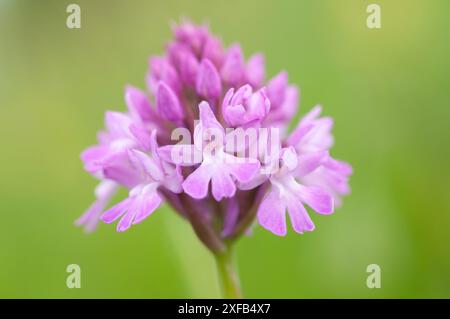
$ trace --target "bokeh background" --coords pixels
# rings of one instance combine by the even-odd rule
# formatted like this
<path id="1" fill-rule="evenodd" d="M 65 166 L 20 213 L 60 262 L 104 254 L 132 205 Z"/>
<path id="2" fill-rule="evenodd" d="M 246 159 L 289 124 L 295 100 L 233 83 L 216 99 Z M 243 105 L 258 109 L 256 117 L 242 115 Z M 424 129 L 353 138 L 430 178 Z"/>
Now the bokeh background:
<path id="1" fill-rule="evenodd" d="M 106 1 L 32 1 L 0 0 L 0 136 L 1 150 L 0 185 L 0 297 L 115 298 L 220 297 L 214 261 L 185 222 L 165 206 L 140 225 L 122 234 L 116 233 L 113 225 L 101 225 L 96 233 L 86 235 L 72 223 L 91 204 L 96 181 L 83 171 L 79 156 L 81 150 L 95 142 L 95 132 L 103 126 L 103 114 L 106 109 L 124 110 L 123 88 L 127 83 L 143 87 L 148 55 L 161 53 L 170 36 L 169 22 L 186 16 L 197 22 L 208 21 L 213 31 L 219 34 L 227 45 L 239 40 L 247 56 L 261 50 L 266 56 L 268 77 L 282 69 L 289 70 L 290 80 L 302 89 L 301 115 L 317 103 L 323 104 L 326 114 L 334 117 L 336 142 L 333 155 L 351 162 L 355 172 L 351 182 L 353 193 L 344 202 L 344 206 L 331 216 L 313 216 L 317 229 L 303 236 L 290 232 L 286 238 L 278 238 L 258 226 L 251 237 L 243 238 L 237 245 L 238 266 L 245 296 L 278 298 L 347 297 L 371 298 L 450 297 L 450 97 L 450 19 L 450 2 L 445 0 L 349 1 L 322 0 L 318 1 Z M 366 6 L 372 2 L 381 4 L 382 29 L 370 31 L 366 26 Z M 81 5 L 82 29 L 66 29 L 66 6 L 72 2 Z M 367 289 L 366 284 L 366 267 L 374 262 L 382 268 L 381 289 Z M 66 265 L 79 264 L 82 270 L 81 289 L 67 289 L 66 284 Z"/>

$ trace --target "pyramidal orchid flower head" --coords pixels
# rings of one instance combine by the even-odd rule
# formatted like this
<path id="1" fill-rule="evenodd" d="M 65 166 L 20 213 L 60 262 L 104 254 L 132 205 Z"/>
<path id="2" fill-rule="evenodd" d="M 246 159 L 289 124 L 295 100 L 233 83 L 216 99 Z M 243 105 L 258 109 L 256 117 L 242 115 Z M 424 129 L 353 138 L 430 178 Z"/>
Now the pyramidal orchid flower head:
<path id="1" fill-rule="evenodd" d="M 163 202 L 167 203 L 192 225 L 200 240 L 213 252 L 221 252 L 228 243 L 248 232 L 254 221 L 276 235 L 283 236 L 287 233 L 289 220 L 294 232 L 301 233 L 313 230 L 315 226 L 306 207 L 321 215 L 331 214 L 342 202 L 342 197 L 350 192 L 349 181 L 352 170 L 350 164 L 334 159 L 330 154 L 334 141 L 332 133 L 333 121 L 331 117 L 321 116 L 321 106 L 316 107 L 301 118 L 298 125 L 290 134 L 286 133 L 291 120 L 298 110 L 299 96 L 298 87 L 289 83 L 287 72 L 282 71 L 266 82 L 264 56 L 258 52 L 246 60 L 239 43 L 227 47 L 204 25 L 199 26 L 187 21 L 173 26 L 174 40 L 167 44 L 165 55 L 150 57 L 146 91 L 128 85 L 125 90 L 126 112 L 108 111 L 105 117 L 105 129 L 98 134 L 98 143 L 84 151 L 81 156 L 86 171 L 98 179 L 100 183 L 95 193 L 96 200 L 76 223 L 90 230 L 94 229 L 99 220 L 109 223 L 117 221 L 117 230 L 122 232 L 147 219 Z M 110 206 L 113 196 L 120 187 L 128 189 L 128 196 Z"/>

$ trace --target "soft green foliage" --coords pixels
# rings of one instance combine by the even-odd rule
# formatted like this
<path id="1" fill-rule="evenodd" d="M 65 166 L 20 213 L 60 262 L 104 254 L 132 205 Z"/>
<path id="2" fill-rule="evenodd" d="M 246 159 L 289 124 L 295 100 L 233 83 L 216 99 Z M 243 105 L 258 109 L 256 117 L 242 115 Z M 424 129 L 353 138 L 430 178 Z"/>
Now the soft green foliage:
<path id="1" fill-rule="evenodd" d="M 301 85 L 301 114 L 318 102 L 324 105 L 324 113 L 334 117 L 337 144 L 334 155 L 351 163 L 355 172 L 351 180 L 353 194 L 344 199 L 344 206 L 330 217 L 312 216 L 317 228 L 313 233 L 299 235 L 292 232 L 285 238 L 279 238 L 256 226 L 253 235 L 241 240 L 236 247 L 243 292 L 249 297 L 450 297 L 450 165 L 449 55 L 450 2 L 445 0 L 425 1 L 415 0 L 381 1 L 382 27 L 379 31 L 366 28 L 366 7 L 371 1 L 276 1 L 76 1 L 81 7 L 82 27 L 79 31 L 66 29 L 66 5 L 75 1 L 23 1 L 1 0 L 0 5 L 0 134 L 2 153 L 0 193 L 1 230 L 0 235 L 0 297 L 219 297 L 213 259 L 196 238 L 189 226 L 166 207 L 126 233 L 116 234 L 114 226 L 101 225 L 96 233 L 86 236 L 72 223 L 92 201 L 95 181 L 83 171 L 79 155 L 81 150 L 94 142 L 94 134 L 101 126 L 105 109 L 124 110 L 123 89 L 127 83 L 143 87 L 148 55 L 162 52 L 162 45 L 170 38 L 169 21 L 185 16 L 197 22 L 208 20 L 214 32 L 220 34 L 225 42 L 240 41 L 247 55 L 256 51 L 264 51 L 270 77 L 281 69 L 288 69 L 291 81 Z M 382 271 L 382 289 L 366 288 L 366 266 L 373 263 L 380 264 Z M 81 265 L 81 289 L 67 289 L 65 266 L 73 263 Z"/>

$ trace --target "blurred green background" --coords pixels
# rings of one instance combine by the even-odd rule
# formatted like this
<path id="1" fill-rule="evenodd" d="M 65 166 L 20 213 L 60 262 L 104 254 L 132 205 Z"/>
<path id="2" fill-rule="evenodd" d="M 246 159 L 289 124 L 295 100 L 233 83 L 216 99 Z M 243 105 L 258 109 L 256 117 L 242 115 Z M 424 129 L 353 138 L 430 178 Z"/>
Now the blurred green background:
<path id="1" fill-rule="evenodd" d="M 268 75 L 272 76 L 282 69 L 288 70 L 291 82 L 297 83 L 302 89 L 301 115 L 317 103 L 323 104 L 326 115 L 334 116 L 336 143 L 332 154 L 353 164 L 352 195 L 344 199 L 344 206 L 331 216 L 312 215 L 317 228 L 314 232 L 301 235 L 290 232 L 286 238 L 278 238 L 258 226 L 251 237 L 243 238 L 237 245 L 238 266 L 245 297 L 260 298 L 359 297 L 363 298 L 450 297 L 450 111 L 449 98 L 450 80 L 450 2 L 445 0 L 361 1 L 142 1 L 24 1 L 0 0 L 0 140 L 1 144 L 0 189 L 0 297 L 61 297 L 66 298 L 127 297 L 207 297 L 220 297 L 213 258 L 199 243 L 189 225 L 166 206 L 127 233 L 116 233 L 113 225 L 101 225 L 96 233 L 86 235 L 72 223 L 91 203 L 96 181 L 83 171 L 79 156 L 81 150 L 95 142 L 95 134 L 103 125 L 103 114 L 106 109 L 124 110 L 123 89 L 127 83 L 143 87 L 148 55 L 162 53 L 163 46 L 171 38 L 169 22 L 186 16 L 197 22 L 208 21 L 213 31 L 221 36 L 227 45 L 239 40 L 247 56 L 256 51 L 265 53 Z M 366 6 L 373 2 L 382 5 L 382 29 L 372 31 L 366 27 Z M 66 6 L 73 2 L 81 6 L 82 29 L 66 29 Z M 66 284 L 66 265 L 79 264 L 82 270 L 81 289 L 67 289 Z M 366 267 L 374 262 L 382 268 L 381 289 L 368 289 Z"/>

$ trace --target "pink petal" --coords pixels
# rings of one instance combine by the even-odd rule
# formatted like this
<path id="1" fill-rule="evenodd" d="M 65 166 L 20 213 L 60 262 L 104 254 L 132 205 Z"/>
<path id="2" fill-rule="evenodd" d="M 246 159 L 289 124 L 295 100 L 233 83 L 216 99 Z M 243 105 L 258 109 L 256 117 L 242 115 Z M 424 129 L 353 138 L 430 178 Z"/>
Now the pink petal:
<path id="1" fill-rule="evenodd" d="M 328 157 L 328 151 L 317 151 L 317 152 L 302 154 L 298 157 L 298 166 L 296 170 L 299 176 L 304 176 L 312 172 L 322 165 L 326 160 Z"/>
<path id="2" fill-rule="evenodd" d="M 210 106 L 206 101 L 202 101 L 199 105 L 199 117 L 201 125 L 203 130 L 211 128 L 213 129 L 217 129 L 223 131 L 223 127 L 222 126 L 218 121 L 213 112 Z"/>
<path id="3" fill-rule="evenodd" d="M 149 60 L 150 72 L 148 72 L 146 78 L 147 86 L 152 93 L 156 95 L 158 88 L 158 84 L 160 80 L 167 84 L 170 88 L 176 92 L 180 92 L 180 81 L 177 72 L 173 66 L 169 62 L 165 57 L 151 57 Z"/>
<path id="4" fill-rule="evenodd" d="M 237 105 L 229 105 L 224 108 L 223 111 L 224 118 L 229 125 L 233 127 L 236 127 L 242 124 L 247 122 L 245 118 L 246 116 L 246 110 L 243 105 L 239 104 Z"/>
<path id="5" fill-rule="evenodd" d="M 101 219 L 106 223 L 110 223 L 114 221 L 124 214 L 129 207 L 131 199 L 129 198 L 128 198 L 124 200 L 115 205 L 106 211 L 102 214 Z"/>
<path id="6" fill-rule="evenodd" d="M 221 70 L 221 76 L 225 83 L 229 84 L 228 85 L 236 87 L 242 84 L 245 74 L 245 69 L 244 60 L 241 48 L 238 44 L 234 44 L 229 48 L 227 53 L 223 64 Z"/>
<path id="7" fill-rule="evenodd" d="M 311 109 L 307 114 L 302 117 L 301 124 L 306 124 L 311 122 L 317 119 L 318 118 L 322 111 L 322 107 L 321 105 L 317 105 Z"/>
<path id="8" fill-rule="evenodd" d="M 195 127 L 194 132 L 194 144 L 197 149 L 202 151 L 203 155 L 207 153 L 210 154 L 218 148 L 222 147 L 224 142 L 225 134 L 224 128 L 222 126 L 217 120 L 212 110 L 207 102 L 204 101 L 199 104 L 199 113 L 200 123 Z"/>
<path id="9" fill-rule="evenodd" d="M 260 168 L 260 164 L 257 160 L 257 162 L 251 163 L 245 163 L 227 164 L 228 168 L 233 176 L 234 177 L 240 182 L 244 183 L 250 181 L 258 172 Z"/>
<path id="10" fill-rule="evenodd" d="M 188 50 L 182 50 L 179 55 L 179 62 L 178 64 L 179 68 L 180 76 L 183 82 L 192 87 L 195 86 L 197 75 L 199 72 L 199 64 L 196 57 Z"/>
<path id="11" fill-rule="evenodd" d="M 85 231 L 89 233 L 95 230 L 96 227 L 98 223 L 100 215 L 101 215 L 105 205 L 104 201 L 102 200 L 97 199 L 86 211 L 86 212 L 75 221 L 76 226 L 80 226 L 84 225 L 85 227 Z"/>
<path id="12" fill-rule="evenodd" d="M 214 65 L 207 59 L 203 59 L 200 65 L 199 71 L 197 75 L 196 86 L 197 93 L 206 98 L 211 99 L 215 99 L 220 97 L 222 89 L 221 86 L 221 80 L 218 72 Z"/>
<path id="13" fill-rule="evenodd" d="M 182 166 L 191 166 L 202 162 L 202 152 L 193 145 L 176 144 L 178 145 L 167 145 L 163 146 L 158 149 L 158 153 L 161 158 L 162 159 L 167 162 Z"/>
<path id="14" fill-rule="evenodd" d="M 310 123 L 309 124 L 301 125 L 299 124 L 290 135 L 287 139 L 286 143 L 289 145 L 293 146 L 297 146 L 302 140 L 302 139 L 310 133 L 314 127 L 314 125 Z"/>
<path id="15" fill-rule="evenodd" d="M 264 57 L 262 54 L 258 53 L 250 57 L 247 63 L 246 72 L 248 82 L 255 88 L 259 88 L 264 80 L 265 76 L 265 72 Z"/>
<path id="16" fill-rule="evenodd" d="M 333 199 L 331 195 L 319 187 L 313 186 L 306 186 L 300 185 L 299 187 L 300 189 L 299 196 L 301 200 L 309 205 L 312 209 L 318 213 L 323 214 L 329 214 L 333 213 L 334 208 Z"/>
<path id="17" fill-rule="evenodd" d="M 128 151 L 128 155 L 133 165 L 139 170 L 140 170 L 149 176 L 155 181 L 160 181 L 165 177 L 158 163 L 145 153 L 134 149 Z"/>
<path id="18" fill-rule="evenodd" d="M 214 198 L 218 201 L 222 200 L 224 198 L 228 198 L 234 196 L 236 191 L 236 187 L 232 179 L 227 171 L 222 169 L 217 169 L 212 176 L 212 193 Z"/>
<path id="19" fill-rule="evenodd" d="M 133 223 L 134 224 L 140 223 L 142 221 L 154 212 L 155 209 L 159 207 L 162 201 L 162 200 L 157 191 L 155 190 L 151 192 L 141 195 L 140 204 L 139 202 L 140 205 L 136 207 L 137 210 Z"/>
<path id="20" fill-rule="evenodd" d="M 299 100 L 299 88 L 293 85 L 288 87 L 286 91 L 285 100 L 283 104 L 283 108 L 284 116 L 289 119 L 296 114 L 298 108 Z"/>
<path id="21" fill-rule="evenodd" d="M 136 214 L 136 210 L 130 207 L 130 208 L 124 215 L 117 225 L 117 228 L 116 228 L 118 232 L 123 232 L 130 228 L 131 225 Z"/>
<path id="22" fill-rule="evenodd" d="M 130 132 L 139 143 L 142 147 L 146 151 L 150 150 L 151 144 L 151 136 L 147 129 L 141 126 L 139 126 L 135 124 L 131 124 L 129 128 Z"/>
<path id="23" fill-rule="evenodd" d="M 176 194 L 183 192 L 182 184 L 183 180 L 183 177 L 180 166 L 176 166 L 174 170 L 169 174 L 165 176 L 164 180 L 162 181 L 162 185 L 167 189 Z"/>
<path id="24" fill-rule="evenodd" d="M 201 55 L 205 58 L 209 59 L 216 67 L 220 67 L 222 65 L 224 57 L 224 53 L 221 41 L 218 39 L 214 37 L 208 37 L 203 49 L 203 54 Z"/>
<path id="25" fill-rule="evenodd" d="M 327 161 L 324 164 L 324 166 L 343 175 L 351 175 L 353 172 L 352 166 L 346 162 L 341 161 L 333 159 L 332 157 L 329 157 Z"/>
<path id="26" fill-rule="evenodd" d="M 302 233 L 306 231 L 313 231 L 315 227 L 311 219 L 301 201 L 295 198 L 290 199 L 292 200 L 287 200 L 288 211 L 291 221 L 293 229 L 298 233 Z"/>
<path id="27" fill-rule="evenodd" d="M 139 183 L 141 179 L 135 170 L 131 169 L 132 168 L 128 166 L 116 165 L 111 165 L 103 169 L 103 173 L 105 177 L 114 181 L 128 188 L 132 188 Z"/>
<path id="28" fill-rule="evenodd" d="M 182 185 L 185 192 L 189 195 L 194 198 L 199 199 L 206 197 L 208 192 L 208 186 L 212 176 L 213 171 L 209 165 L 202 164 L 193 172 L 186 178 Z"/>
<path id="29" fill-rule="evenodd" d="M 299 162 L 297 154 L 294 148 L 293 147 L 289 147 L 287 148 L 283 148 L 281 151 L 282 166 L 286 168 L 290 171 L 294 170 L 298 166 L 298 162 Z"/>
<path id="30" fill-rule="evenodd" d="M 157 109 L 161 117 L 170 121 L 177 122 L 183 118 L 183 111 L 178 98 L 174 92 L 168 85 L 161 81 L 159 82 L 156 100 L 157 102 Z"/>
<path id="31" fill-rule="evenodd" d="M 268 83 L 266 88 L 268 97 L 270 98 L 272 108 L 275 109 L 282 106 L 284 101 L 287 87 L 288 83 L 288 75 L 285 71 L 281 72 L 272 79 Z"/>
<path id="32" fill-rule="evenodd" d="M 108 131 L 113 138 L 124 137 L 129 136 L 129 132 L 128 128 L 132 123 L 131 118 L 125 114 L 120 112 L 107 111 L 105 114 L 105 125 Z"/>
<path id="33" fill-rule="evenodd" d="M 83 162 L 85 170 L 90 173 L 94 173 L 100 170 L 102 167 L 100 164 L 101 160 L 108 154 L 108 147 L 105 145 L 96 145 L 88 148 L 84 150 L 81 154 L 81 159 Z"/>
<path id="34" fill-rule="evenodd" d="M 155 114 L 154 114 L 147 97 L 144 92 L 132 86 L 127 86 L 125 90 L 125 100 L 130 113 L 134 118 L 141 120 L 147 121 L 155 118 Z"/>
<path id="35" fill-rule="evenodd" d="M 279 192 L 275 189 L 273 187 L 262 201 L 259 207 L 257 214 L 259 224 L 276 235 L 281 236 L 285 236 L 287 232 L 286 225 L 286 218 L 285 214 L 286 208 L 286 203 L 281 197 L 280 199 Z"/>

